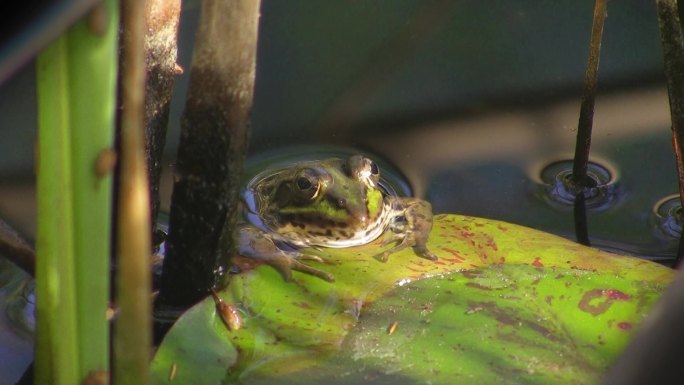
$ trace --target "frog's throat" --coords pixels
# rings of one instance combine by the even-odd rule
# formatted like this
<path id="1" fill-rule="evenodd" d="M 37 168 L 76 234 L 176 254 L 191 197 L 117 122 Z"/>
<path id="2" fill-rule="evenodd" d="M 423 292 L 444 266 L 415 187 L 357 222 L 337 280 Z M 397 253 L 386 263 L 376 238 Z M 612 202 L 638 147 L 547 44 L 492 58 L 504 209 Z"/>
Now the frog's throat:
<path id="1" fill-rule="evenodd" d="M 291 224 L 286 224 L 278 229 L 275 238 L 299 247 L 303 247 L 316 246 L 334 248 L 343 248 L 363 245 L 372 242 L 383 234 L 389 225 L 392 212 L 390 205 L 386 203 L 380 203 L 380 216 L 376 218 L 363 228 L 355 229 L 333 229 L 329 232 L 317 233 L 314 231 L 305 231 L 298 227 Z"/>

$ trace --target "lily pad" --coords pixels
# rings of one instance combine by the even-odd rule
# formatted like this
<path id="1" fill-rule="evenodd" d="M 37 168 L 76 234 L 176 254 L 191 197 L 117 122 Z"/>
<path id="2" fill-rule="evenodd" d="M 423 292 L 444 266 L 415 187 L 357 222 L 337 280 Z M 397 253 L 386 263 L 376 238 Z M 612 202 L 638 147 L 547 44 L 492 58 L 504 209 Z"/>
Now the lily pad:
<path id="1" fill-rule="evenodd" d="M 189 310 L 171 329 L 155 355 L 152 370 L 154 383 L 182 383 L 205 384 L 238 383 L 348 383 L 486 383 L 593 383 L 619 353 L 642 318 L 674 275 L 672 270 L 646 260 L 621 256 L 586 247 L 556 236 L 520 226 L 492 220 L 454 215 L 437 215 L 428 247 L 441 258 L 436 263 L 416 257 L 410 250 L 393 255 L 386 264 L 372 258 L 382 246 L 383 239 L 358 248 L 316 250 L 327 262 L 311 264 L 334 274 L 337 282 L 331 283 L 296 272 L 293 282 L 285 282 L 270 266 L 254 266 L 243 260 L 246 271 L 234 277 L 220 296 L 240 309 L 244 327 L 230 332 L 221 320 L 211 297 Z"/>

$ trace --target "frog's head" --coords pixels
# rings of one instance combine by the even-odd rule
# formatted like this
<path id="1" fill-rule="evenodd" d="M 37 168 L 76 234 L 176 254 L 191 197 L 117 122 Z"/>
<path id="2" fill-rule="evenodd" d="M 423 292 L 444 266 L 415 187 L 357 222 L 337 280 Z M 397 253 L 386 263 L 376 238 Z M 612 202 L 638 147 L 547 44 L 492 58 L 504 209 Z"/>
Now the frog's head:
<path id="1" fill-rule="evenodd" d="M 341 247 L 348 246 L 351 242 L 358 243 L 369 240 L 378 235 L 377 226 L 384 226 L 384 212 L 383 194 L 378 186 L 379 172 L 377 165 L 369 159 L 359 155 L 355 155 L 345 160 L 334 158 L 317 161 L 302 162 L 268 175 L 254 184 L 258 214 L 269 229 L 280 234 L 289 241 L 296 244 L 316 244 L 334 247 L 338 242 Z"/>

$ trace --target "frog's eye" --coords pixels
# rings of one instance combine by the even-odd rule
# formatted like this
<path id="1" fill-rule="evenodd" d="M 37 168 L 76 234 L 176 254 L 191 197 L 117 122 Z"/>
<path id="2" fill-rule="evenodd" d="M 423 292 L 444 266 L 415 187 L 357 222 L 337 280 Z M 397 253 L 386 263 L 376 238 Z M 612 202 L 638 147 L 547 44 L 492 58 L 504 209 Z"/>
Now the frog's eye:
<path id="1" fill-rule="evenodd" d="M 372 161 L 368 160 L 370 161 L 370 174 L 373 176 L 379 176 L 379 169 L 376 163 Z"/>
<path id="2" fill-rule="evenodd" d="M 300 172 L 294 179 L 294 184 L 299 195 L 303 198 L 308 200 L 316 198 L 318 195 L 320 190 L 321 184 L 320 178 L 311 170 L 305 169 Z"/>
<path id="3" fill-rule="evenodd" d="M 369 163 L 366 175 L 369 184 L 373 186 L 377 186 L 380 178 L 379 168 L 378 168 L 377 164 L 369 159 L 367 159 Z"/>
<path id="4" fill-rule="evenodd" d="M 304 177 L 299 177 L 296 182 L 297 186 L 300 190 L 307 190 L 311 188 L 312 187 L 312 183 L 308 178 Z"/>
<path id="5" fill-rule="evenodd" d="M 346 173 L 351 177 L 365 183 L 370 186 L 375 187 L 379 180 L 379 169 L 375 162 L 367 158 L 360 155 L 354 155 L 348 159 L 346 164 L 343 167 Z"/>

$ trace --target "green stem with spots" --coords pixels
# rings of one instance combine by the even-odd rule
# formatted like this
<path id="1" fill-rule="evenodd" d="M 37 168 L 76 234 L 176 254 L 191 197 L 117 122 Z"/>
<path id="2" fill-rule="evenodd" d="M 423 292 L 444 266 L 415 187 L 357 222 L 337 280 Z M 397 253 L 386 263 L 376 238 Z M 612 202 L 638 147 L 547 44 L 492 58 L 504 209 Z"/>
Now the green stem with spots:
<path id="1" fill-rule="evenodd" d="M 118 1 L 109 0 L 98 6 L 85 20 L 77 23 L 42 52 L 37 61 L 38 105 L 38 210 L 36 282 L 37 302 L 37 326 L 35 376 L 38 384 L 79 384 L 91 371 L 108 370 L 109 361 L 108 322 L 106 316 L 109 297 L 109 276 L 111 204 L 111 174 L 97 167 L 100 154 L 111 148 L 113 140 L 117 57 Z"/>

